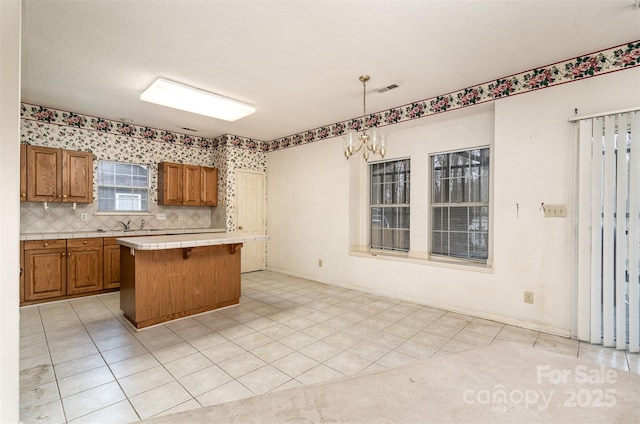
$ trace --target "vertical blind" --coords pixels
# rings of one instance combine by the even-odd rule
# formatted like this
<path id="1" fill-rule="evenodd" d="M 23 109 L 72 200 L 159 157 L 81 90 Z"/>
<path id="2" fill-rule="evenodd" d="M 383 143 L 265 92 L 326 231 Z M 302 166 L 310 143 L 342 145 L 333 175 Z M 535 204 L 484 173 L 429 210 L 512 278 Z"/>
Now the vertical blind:
<path id="1" fill-rule="evenodd" d="M 578 242 L 577 279 L 576 284 L 577 296 L 576 333 L 579 339 L 589 342 L 632 352 L 640 352 L 640 110 L 584 119 L 578 121 Z"/>

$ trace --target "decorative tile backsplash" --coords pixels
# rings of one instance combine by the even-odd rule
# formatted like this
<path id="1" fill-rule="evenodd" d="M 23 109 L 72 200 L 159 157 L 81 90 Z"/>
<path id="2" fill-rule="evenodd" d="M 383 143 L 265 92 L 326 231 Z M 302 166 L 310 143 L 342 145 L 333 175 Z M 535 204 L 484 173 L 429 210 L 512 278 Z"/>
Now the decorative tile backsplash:
<path id="1" fill-rule="evenodd" d="M 231 231 L 235 226 L 235 169 L 245 169 L 266 172 L 266 155 L 255 141 L 227 135 L 212 139 L 205 139 L 132 125 L 23 103 L 21 125 L 21 143 L 83 151 L 91 151 L 94 155 L 94 175 L 96 175 L 97 161 L 102 159 L 147 164 L 150 168 L 150 211 L 148 215 L 96 215 L 97 204 L 77 204 L 74 210 L 71 204 L 48 203 L 46 210 L 43 203 L 23 202 L 21 206 L 21 233 L 84 231 L 94 231 L 99 228 L 106 230 L 116 230 L 122 228 L 119 222 L 130 220 L 133 228 L 138 229 L 144 218 L 146 227 L 158 229 L 224 227 Z M 157 164 L 163 161 L 218 167 L 219 171 L 219 206 L 215 208 L 163 206 L 157 204 Z M 156 220 L 156 213 L 165 213 L 167 220 Z M 87 215 L 87 221 L 80 220 L 83 213 Z M 98 194 L 94 183 L 94 200 Z M 182 214 L 183 220 L 177 218 Z"/>

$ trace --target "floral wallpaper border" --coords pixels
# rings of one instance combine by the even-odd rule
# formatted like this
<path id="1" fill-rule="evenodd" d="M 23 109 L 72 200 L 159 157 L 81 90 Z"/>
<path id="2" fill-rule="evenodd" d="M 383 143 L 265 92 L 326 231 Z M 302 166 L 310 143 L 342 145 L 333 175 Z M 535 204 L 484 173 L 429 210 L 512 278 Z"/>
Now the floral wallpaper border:
<path id="1" fill-rule="evenodd" d="M 144 140 L 148 142 L 152 141 L 197 148 L 206 149 L 230 146 L 255 151 L 267 152 L 268 148 L 268 143 L 254 139 L 227 134 L 211 139 L 144 126 L 136 125 L 113 120 L 26 103 L 21 104 L 21 119 L 28 121 L 33 121 L 86 130 Z"/>
<path id="2" fill-rule="evenodd" d="M 596 76 L 640 66 L 640 40 L 628 43 L 552 64 L 540 67 L 442 95 L 367 115 L 364 120 L 359 117 L 269 141 L 269 152 L 343 135 L 349 130 L 361 130 L 365 119 L 367 127 L 382 127 L 421 118 L 432 115 L 497 100 L 506 97 L 533 91 Z"/>
<path id="3" fill-rule="evenodd" d="M 365 124 L 369 127 L 382 127 L 496 100 L 503 98 L 640 66 L 640 39 L 624 44 L 533 69 L 448 93 L 370 114 L 365 117 L 358 117 L 269 141 L 264 141 L 228 134 L 210 139 L 132 124 L 24 103 L 21 109 L 21 119 L 44 122 L 140 139 L 207 149 L 212 148 L 230 147 L 265 153 L 343 135 L 349 130 L 360 130 Z"/>

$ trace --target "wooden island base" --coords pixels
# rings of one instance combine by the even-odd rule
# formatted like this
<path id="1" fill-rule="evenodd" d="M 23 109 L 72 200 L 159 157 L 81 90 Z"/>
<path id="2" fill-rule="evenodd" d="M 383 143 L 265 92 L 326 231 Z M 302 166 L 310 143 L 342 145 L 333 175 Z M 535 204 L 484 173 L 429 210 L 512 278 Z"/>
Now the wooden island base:
<path id="1" fill-rule="evenodd" d="M 139 250 L 121 245 L 121 275 L 120 304 L 125 317 L 138 329 L 180 318 L 239 303 L 240 295 L 240 251 L 242 243 L 225 244 L 157 250 Z"/>

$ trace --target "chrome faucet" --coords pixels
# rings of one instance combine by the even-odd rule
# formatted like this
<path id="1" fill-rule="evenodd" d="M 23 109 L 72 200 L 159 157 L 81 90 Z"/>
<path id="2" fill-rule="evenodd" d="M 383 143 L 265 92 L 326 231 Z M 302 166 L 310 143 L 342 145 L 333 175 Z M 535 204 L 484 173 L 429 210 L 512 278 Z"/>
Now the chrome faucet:
<path id="1" fill-rule="evenodd" d="M 130 230 L 130 221 L 129 219 L 126 223 L 122 221 L 118 222 L 123 226 L 125 232 Z"/>
<path id="2" fill-rule="evenodd" d="M 146 222 L 143 218 L 141 221 L 140 228 L 140 230 L 143 230 L 144 226 L 145 226 Z"/>

